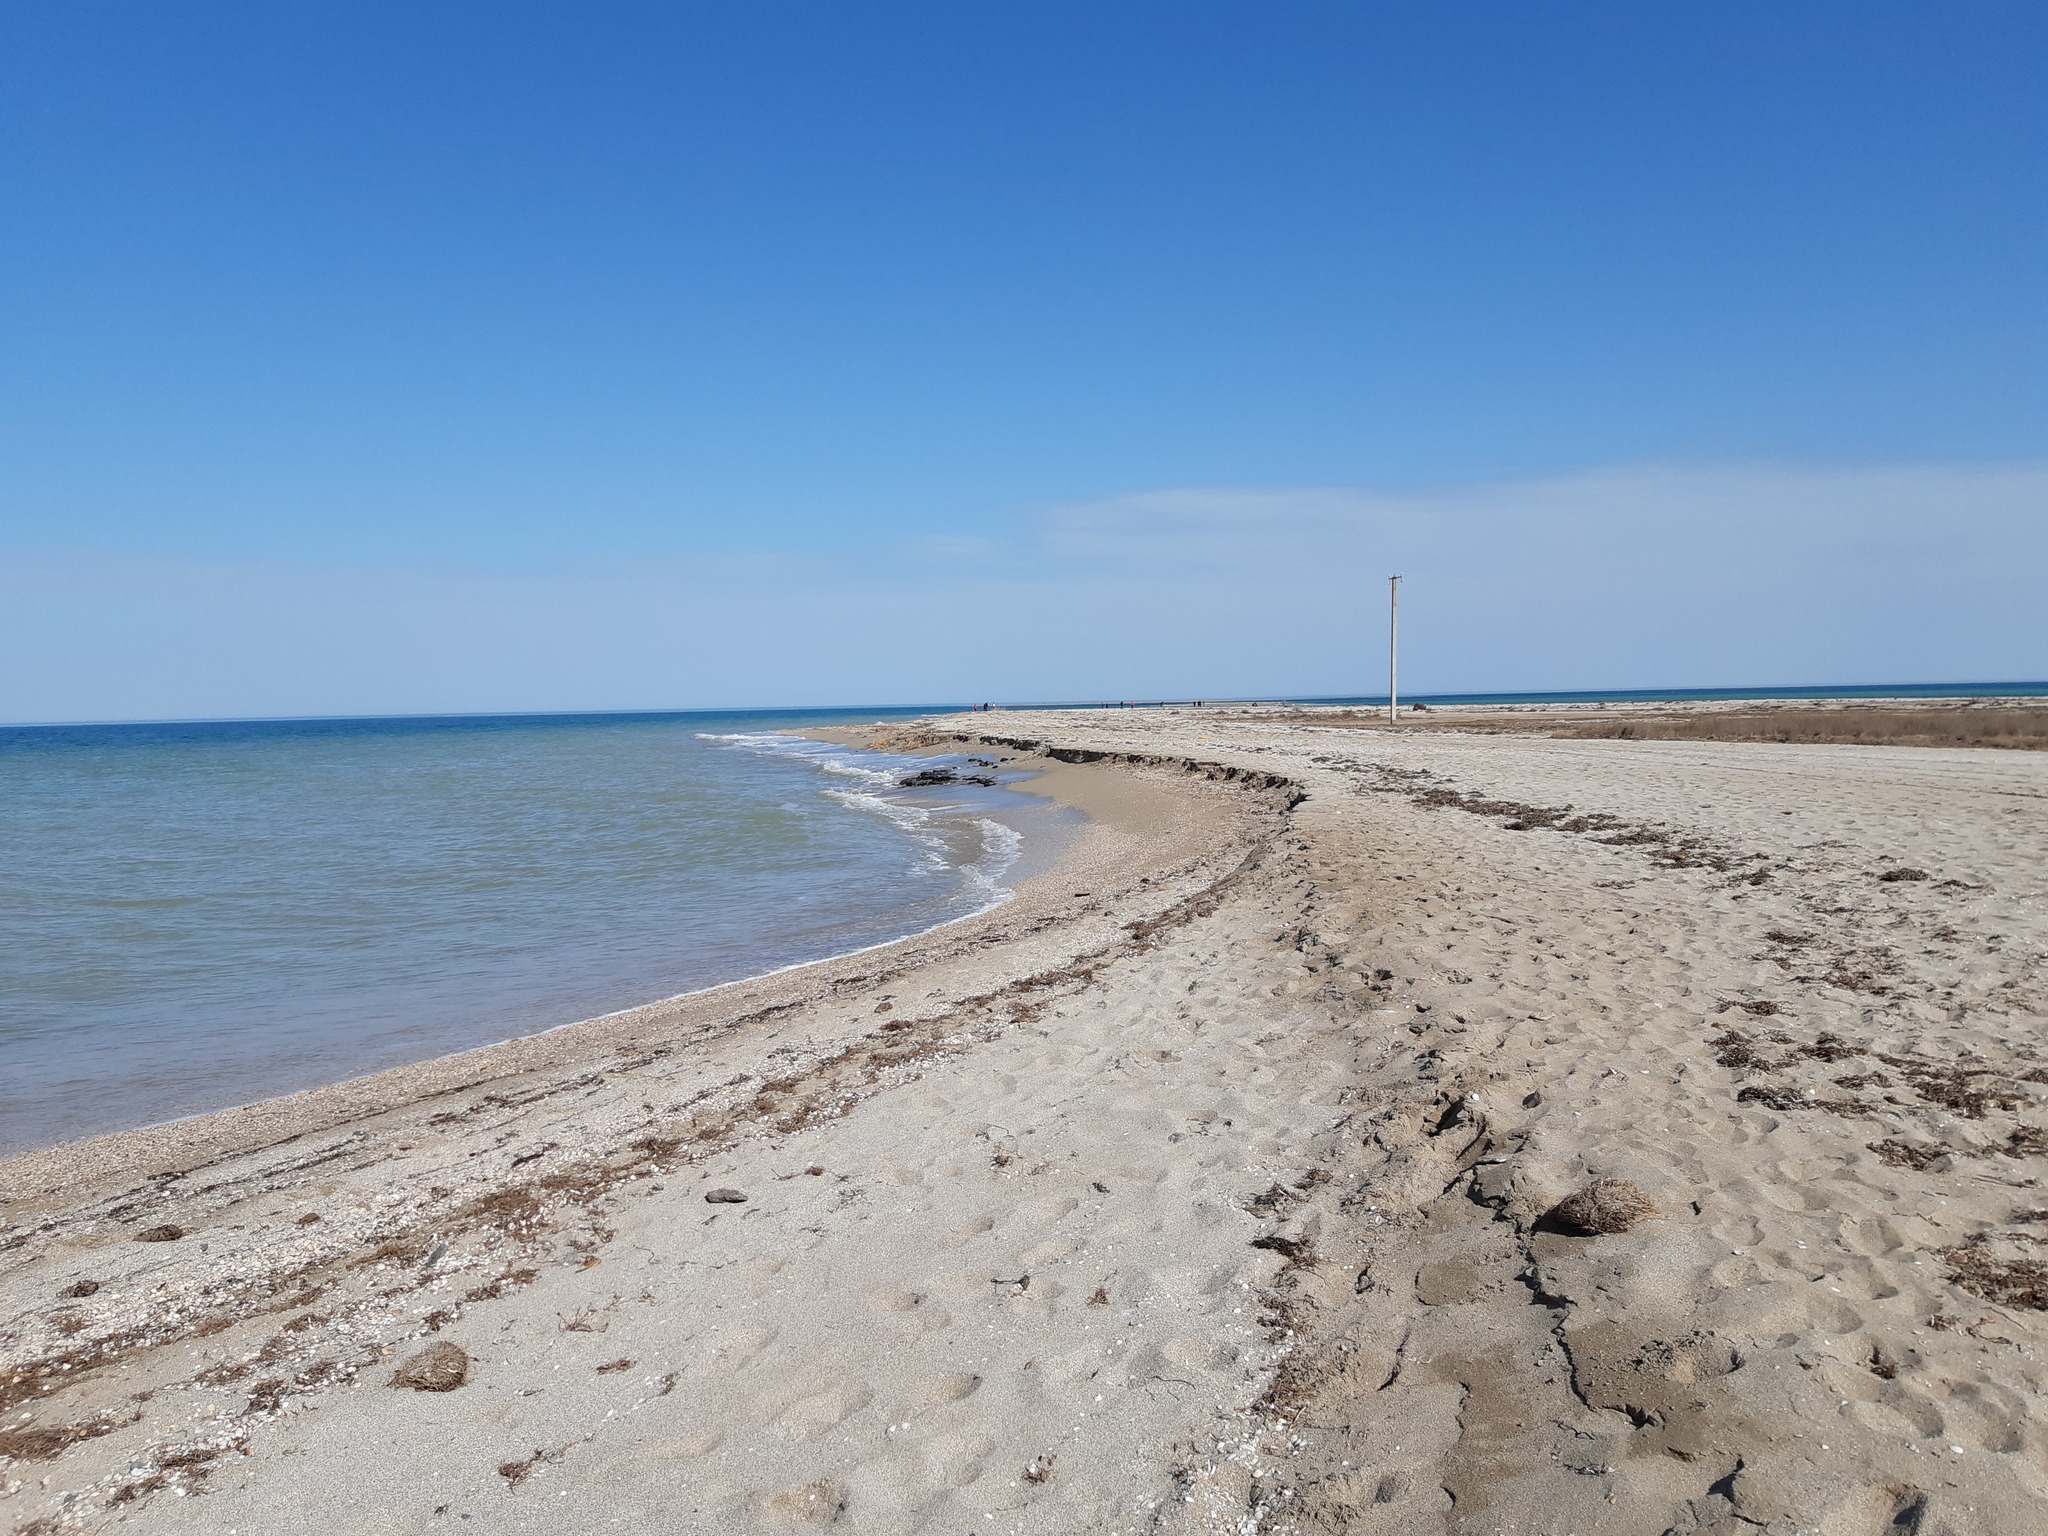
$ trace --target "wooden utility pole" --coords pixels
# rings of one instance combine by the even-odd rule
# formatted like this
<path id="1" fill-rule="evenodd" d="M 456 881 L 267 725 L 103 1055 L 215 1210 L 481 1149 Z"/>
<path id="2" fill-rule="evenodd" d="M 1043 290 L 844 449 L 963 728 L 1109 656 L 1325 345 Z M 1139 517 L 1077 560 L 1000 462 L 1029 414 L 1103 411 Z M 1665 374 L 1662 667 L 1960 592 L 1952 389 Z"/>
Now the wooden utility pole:
<path id="1" fill-rule="evenodd" d="M 1398 695 L 1397 672 L 1398 636 L 1398 584 L 1402 578 L 1398 575 L 1390 576 L 1389 710 L 1389 724 L 1398 724 Z"/>

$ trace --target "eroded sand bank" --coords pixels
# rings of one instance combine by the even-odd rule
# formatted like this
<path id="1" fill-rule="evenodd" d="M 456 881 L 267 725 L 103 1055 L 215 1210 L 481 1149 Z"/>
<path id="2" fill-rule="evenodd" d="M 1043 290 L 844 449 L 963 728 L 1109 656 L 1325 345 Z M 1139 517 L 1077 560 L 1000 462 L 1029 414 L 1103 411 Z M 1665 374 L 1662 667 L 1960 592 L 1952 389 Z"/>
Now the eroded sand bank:
<path id="1" fill-rule="evenodd" d="M 0 1166 L 6 1209 L 0 1521 L 16 1528 L 368 1532 L 839 1529 L 851 1531 L 2037 1531 L 2048 1519 L 2040 1369 L 2048 1219 L 2043 897 L 2048 895 L 2048 757 L 1981 751 L 1374 733 L 1151 711 L 953 718 L 933 732 L 1004 740 L 1018 762 L 1115 754 L 1050 776 L 1098 818 L 1070 859 L 1000 911 L 893 949 L 328 1091 Z M 1588 1237 L 1546 1213 L 1594 1179 L 1628 1180 L 1655 1209 L 1626 1229 Z M 457 1347 L 411 1374 L 436 1392 L 388 1383 L 427 1344 Z"/>

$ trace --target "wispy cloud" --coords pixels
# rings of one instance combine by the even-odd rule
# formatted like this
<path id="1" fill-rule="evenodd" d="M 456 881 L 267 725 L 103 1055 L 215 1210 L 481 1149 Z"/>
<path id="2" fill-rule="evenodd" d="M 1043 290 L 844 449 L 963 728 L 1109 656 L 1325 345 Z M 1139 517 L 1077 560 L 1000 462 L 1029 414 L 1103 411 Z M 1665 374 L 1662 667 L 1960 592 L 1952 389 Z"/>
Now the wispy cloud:
<path id="1" fill-rule="evenodd" d="M 0 719 L 125 718 L 178 715 L 1367 691 L 1379 686 L 1385 575 L 1403 572 L 1406 674 L 1418 691 L 2048 677 L 2040 572 L 2048 568 L 2048 464 L 1852 467 L 1643 465 L 1535 479 L 1392 491 L 1346 487 L 1186 488 L 1024 511 L 994 530 L 839 559 L 718 554 L 648 566 L 531 573 L 209 563 L 79 553 L 0 563 Z"/>
<path id="2" fill-rule="evenodd" d="M 1121 561 L 1138 568 L 1321 571 L 1332 554 L 1405 564 L 1445 580 L 1478 570 L 1530 571 L 1530 561 L 1554 579 L 1622 572 L 1643 580 L 1795 576 L 1824 588 L 1838 584 L 1838 560 L 1869 561 L 1907 550 L 1959 568 L 2029 541 L 2038 549 L 2048 515 L 2048 463 L 1843 468 L 1653 465 L 1602 469 L 1553 477 L 1390 492 L 1348 487 L 1166 490 L 1046 509 L 1037 516 L 1036 544 L 1049 558 L 1078 562 Z"/>

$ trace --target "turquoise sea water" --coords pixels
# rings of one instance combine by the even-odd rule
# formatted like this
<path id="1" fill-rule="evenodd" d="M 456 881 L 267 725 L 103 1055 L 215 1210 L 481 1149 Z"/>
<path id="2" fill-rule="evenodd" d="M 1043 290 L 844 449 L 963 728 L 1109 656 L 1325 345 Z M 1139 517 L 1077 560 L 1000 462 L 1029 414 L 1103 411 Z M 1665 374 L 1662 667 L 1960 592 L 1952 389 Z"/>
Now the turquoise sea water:
<path id="1" fill-rule="evenodd" d="M 0 729 L 0 1150 L 12 1151 L 212 1109 L 494 1041 L 897 938 L 1005 899 L 1005 882 L 1060 834 L 1048 803 L 1005 787 L 897 788 L 905 762 L 774 734 L 784 728 L 882 718 L 864 711 L 259 722 Z"/>

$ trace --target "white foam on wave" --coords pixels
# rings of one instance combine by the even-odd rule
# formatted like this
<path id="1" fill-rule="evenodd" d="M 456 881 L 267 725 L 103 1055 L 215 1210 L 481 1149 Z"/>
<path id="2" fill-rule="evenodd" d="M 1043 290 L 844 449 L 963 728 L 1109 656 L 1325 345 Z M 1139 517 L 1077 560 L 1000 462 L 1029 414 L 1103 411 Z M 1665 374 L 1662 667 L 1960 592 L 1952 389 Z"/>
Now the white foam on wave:
<path id="1" fill-rule="evenodd" d="M 809 763 L 823 773 L 855 780 L 862 788 L 827 788 L 819 791 L 828 799 L 887 821 L 912 837 L 921 848 L 920 872 L 957 871 L 982 898 L 976 913 L 1013 900 L 1014 892 L 1000 881 L 1021 854 L 1023 839 L 1018 830 L 990 817 L 972 818 L 982 849 L 976 858 L 963 863 L 954 859 L 938 821 L 949 813 L 965 816 L 970 808 L 920 805 L 877 792 L 897 788 L 903 765 L 891 755 L 853 753 L 829 743 L 776 732 L 741 732 L 733 733 L 698 733 L 698 739 Z"/>
<path id="2" fill-rule="evenodd" d="M 773 756 L 789 757 L 808 762 L 823 772 L 851 778 L 878 788 L 893 786 L 900 768 L 891 760 L 876 755 L 873 766 L 854 760 L 862 755 L 824 742 L 772 732 L 744 733 L 697 733 L 699 740 L 723 743 Z"/>
<path id="3" fill-rule="evenodd" d="M 991 906 L 1012 900 L 1015 891 L 1001 884 L 1002 878 L 1022 853 L 1023 837 L 1016 829 L 991 818 L 981 818 L 978 823 L 984 849 L 982 857 L 966 869 L 970 878 L 983 886 L 989 895 Z"/>
<path id="4" fill-rule="evenodd" d="M 820 792 L 826 798 L 848 807 L 879 816 L 937 849 L 943 851 L 943 840 L 930 830 L 934 813 L 923 807 L 890 800 L 876 794 L 850 789 L 826 788 Z"/>

